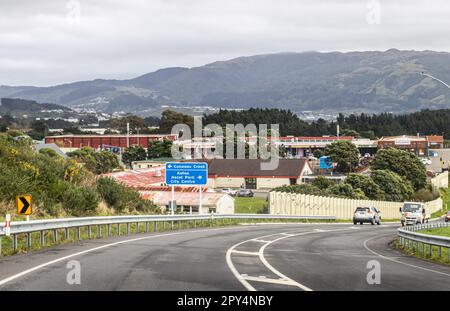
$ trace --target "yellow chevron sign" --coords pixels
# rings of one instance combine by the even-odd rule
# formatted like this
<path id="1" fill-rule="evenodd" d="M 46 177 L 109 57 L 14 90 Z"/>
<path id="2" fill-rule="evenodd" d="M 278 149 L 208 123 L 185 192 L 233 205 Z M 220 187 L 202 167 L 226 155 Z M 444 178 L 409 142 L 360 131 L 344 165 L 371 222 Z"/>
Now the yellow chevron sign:
<path id="1" fill-rule="evenodd" d="M 30 195 L 20 195 L 16 197 L 17 209 L 17 214 L 20 215 L 31 215 L 32 213 L 32 196 Z"/>

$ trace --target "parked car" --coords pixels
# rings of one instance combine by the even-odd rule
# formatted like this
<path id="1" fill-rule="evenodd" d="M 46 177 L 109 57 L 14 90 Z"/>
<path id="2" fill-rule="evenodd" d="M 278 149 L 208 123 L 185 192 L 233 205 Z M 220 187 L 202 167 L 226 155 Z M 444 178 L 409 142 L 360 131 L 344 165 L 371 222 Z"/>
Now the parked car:
<path id="1" fill-rule="evenodd" d="M 254 195 L 253 191 L 249 189 L 242 189 L 238 191 L 237 194 L 238 197 L 253 197 Z"/>
<path id="2" fill-rule="evenodd" d="M 223 188 L 222 191 L 224 193 L 226 193 L 232 196 L 236 196 L 237 191 L 236 189 L 228 188 Z"/>
<path id="3" fill-rule="evenodd" d="M 450 212 L 449 210 L 445 216 L 445 222 L 449 222 L 450 220 Z"/>
<path id="4" fill-rule="evenodd" d="M 432 161 L 428 158 L 420 158 L 420 161 L 425 165 L 431 165 L 432 163 Z"/>
<path id="5" fill-rule="evenodd" d="M 381 222 L 381 212 L 376 209 L 377 208 L 371 207 L 359 207 L 355 210 L 354 214 L 353 219 L 354 226 L 358 223 L 362 224 L 365 223 L 371 223 L 373 226 L 375 223 L 380 226 Z"/>

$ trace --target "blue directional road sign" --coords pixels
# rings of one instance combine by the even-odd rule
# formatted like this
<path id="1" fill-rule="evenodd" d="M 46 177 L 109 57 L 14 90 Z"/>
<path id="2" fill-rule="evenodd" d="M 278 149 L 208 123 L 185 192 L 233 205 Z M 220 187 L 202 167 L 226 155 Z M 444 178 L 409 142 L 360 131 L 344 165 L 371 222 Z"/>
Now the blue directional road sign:
<path id="1" fill-rule="evenodd" d="M 170 162 L 165 164 L 166 173 L 165 177 L 166 185 L 171 186 L 199 186 L 207 184 L 208 172 L 208 167 L 207 163 L 201 162 Z"/>

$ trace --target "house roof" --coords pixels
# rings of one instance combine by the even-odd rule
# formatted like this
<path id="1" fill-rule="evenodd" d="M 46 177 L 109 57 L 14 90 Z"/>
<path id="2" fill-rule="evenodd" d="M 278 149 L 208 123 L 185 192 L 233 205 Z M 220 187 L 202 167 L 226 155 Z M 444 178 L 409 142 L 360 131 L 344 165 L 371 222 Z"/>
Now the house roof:
<path id="1" fill-rule="evenodd" d="M 275 177 L 298 178 L 301 174 L 305 166 L 310 164 L 304 159 L 279 159 L 278 167 L 274 170 L 261 170 L 261 163 L 267 162 L 259 159 L 213 159 L 208 162 L 208 175 L 219 176 L 229 176 L 252 177 Z"/>
<path id="2" fill-rule="evenodd" d="M 151 200 L 155 205 L 160 206 L 168 205 L 168 202 L 172 199 L 171 192 L 167 192 L 165 191 L 161 192 L 153 191 L 140 191 L 141 197 L 147 200 Z M 175 198 L 177 205 L 194 206 L 199 206 L 199 194 L 190 192 L 175 192 Z M 211 193 L 207 192 L 202 194 L 202 206 L 216 206 L 220 199 L 221 199 L 230 195 L 223 193 Z"/>
<path id="3" fill-rule="evenodd" d="M 129 170 L 120 172 L 105 174 L 102 176 L 111 177 L 117 181 L 125 185 L 136 189 L 140 189 L 148 187 L 152 185 L 160 185 L 165 183 L 165 170 L 164 166 L 153 167 L 155 168 L 133 170 Z"/>
<path id="4" fill-rule="evenodd" d="M 54 143 L 42 143 L 35 145 L 35 150 L 38 152 L 42 149 L 48 148 L 54 150 L 57 154 L 65 159 L 68 159 L 68 156 Z"/>
<path id="5" fill-rule="evenodd" d="M 427 140 L 430 142 L 439 142 L 443 143 L 444 139 L 445 138 L 441 135 L 428 135 L 430 136 L 426 136 Z"/>

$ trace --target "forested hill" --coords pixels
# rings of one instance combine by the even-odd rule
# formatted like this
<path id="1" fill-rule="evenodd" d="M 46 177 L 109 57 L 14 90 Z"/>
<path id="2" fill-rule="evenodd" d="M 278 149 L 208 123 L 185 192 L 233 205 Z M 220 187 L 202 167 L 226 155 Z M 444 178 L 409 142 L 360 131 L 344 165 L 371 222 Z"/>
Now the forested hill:
<path id="1" fill-rule="evenodd" d="M 257 125 L 262 124 L 279 124 L 280 128 L 280 135 L 284 136 L 288 135 L 303 136 L 318 136 L 335 134 L 337 124 L 339 124 L 343 135 L 347 134 L 370 138 L 394 135 L 401 135 L 405 134 L 414 135 L 418 133 L 425 135 L 435 134 L 438 135 L 444 134 L 446 139 L 450 139 L 450 109 L 432 110 L 423 110 L 415 113 L 396 115 L 388 113 L 384 113 L 371 115 L 366 114 L 352 115 L 345 116 L 341 113 L 335 122 L 328 122 L 322 119 L 309 123 L 299 119 L 295 114 L 288 110 L 274 109 L 250 109 L 243 111 L 236 111 L 222 110 L 217 113 L 204 116 L 203 121 L 205 124 L 216 123 L 221 125 L 241 123 L 245 125 L 253 123 Z"/>
<path id="2" fill-rule="evenodd" d="M 429 51 L 403 51 L 392 49 L 386 51 L 342 52 L 321 53 L 317 52 L 268 54 L 243 57 L 217 62 L 194 68 L 165 68 L 130 80 L 101 80 L 85 81 L 58 85 L 50 87 L 16 87 L 0 86 L 0 97 L 22 98 L 65 105 L 72 107 L 86 107 L 104 112 L 124 111 L 142 115 L 149 114 L 159 114 L 163 106 L 191 107 L 198 106 L 210 106 L 227 109 L 232 108 L 269 108 L 282 107 L 296 112 L 309 111 L 356 113 L 370 113 L 391 112 L 398 113 L 418 111 L 422 109 L 450 109 L 450 89 L 431 77 L 450 82 L 450 53 Z"/>

